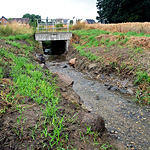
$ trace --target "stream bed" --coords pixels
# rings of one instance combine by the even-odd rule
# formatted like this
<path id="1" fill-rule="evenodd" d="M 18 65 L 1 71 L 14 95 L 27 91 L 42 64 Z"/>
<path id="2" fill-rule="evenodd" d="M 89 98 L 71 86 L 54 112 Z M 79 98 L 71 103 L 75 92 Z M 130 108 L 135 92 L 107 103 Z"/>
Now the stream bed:
<path id="1" fill-rule="evenodd" d="M 75 90 L 75 91 L 81 98 L 84 102 L 84 104 L 87 108 L 91 110 L 91 112 L 99 114 L 104 118 L 106 126 L 109 132 L 116 135 L 119 141 L 120 141 L 130 149 L 139 150 L 150 150 L 150 107 L 148 106 L 142 106 L 135 103 L 130 96 L 123 95 L 117 92 L 109 91 L 107 89 L 103 84 L 97 81 L 92 79 L 88 76 L 82 73 L 77 71 L 73 68 L 68 65 L 65 59 L 65 56 L 46 55 L 46 60 L 47 58 L 46 64 L 49 70 L 53 72 L 62 72 L 70 76 L 74 81 L 73 89 Z"/>

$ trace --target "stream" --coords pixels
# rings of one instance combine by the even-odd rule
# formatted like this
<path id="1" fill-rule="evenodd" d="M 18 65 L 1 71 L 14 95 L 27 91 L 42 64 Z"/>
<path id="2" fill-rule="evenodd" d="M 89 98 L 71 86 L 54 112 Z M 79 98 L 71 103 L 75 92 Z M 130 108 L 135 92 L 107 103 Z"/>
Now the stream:
<path id="1" fill-rule="evenodd" d="M 135 103 L 130 96 L 123 95 L 117 92 L 109 91 L 107 89 L 103 84 L 95 80 L 93 80 L 88 76 L 82 73 L 77 71 L 73 68 L 68 65 L 66 61 L 64 56 L 49 55 L 45 55 L 46 59 L 47 59 L 46 64 L 49 70 L 53 72 L 62 72 L 70 76 L 74 81 L 73 89 L 75 90 L 75 91 L 81 98 L 84 102 L 84 105 L 94 113 L 100 114 L 104 119 L 106 124 L 106 127 L 110 133 L 112 133 L 116 135 L 119 141 L 120 141 L 130 149 L 139 150 L 150 150 L 150 107 L 148 106 L 142 106 Z"/>

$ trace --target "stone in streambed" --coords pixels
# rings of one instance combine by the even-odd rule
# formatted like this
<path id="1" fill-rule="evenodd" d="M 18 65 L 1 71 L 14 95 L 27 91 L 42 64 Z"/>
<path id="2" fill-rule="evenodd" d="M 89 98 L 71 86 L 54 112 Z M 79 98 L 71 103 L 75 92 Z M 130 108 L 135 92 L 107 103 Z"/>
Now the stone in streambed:
<path id="1" fill-rule="evenodd" d="M 113 91 L 114 91 L 118 90 L 118 86 L 115 86 L 110 89 Z"/>
<path id="2" fill-rule="evenodd" d="M 83 115 L 81 123 L 83 125 L 85 125 L 89 127 L 90 125 L 91 128 L 92 133 L 93 131 L 96 132 L 101 132 L 101 134 L 104 130 L 105 132 L 105 123 L 102 117 L 99 115 L 97 114 L 87 113 Z"/>
<path id="3" fill-rule="evenodd" d="M 128 88 L 127 91 L 129 94 L 133 95 L 134 93 L 132 89 Z"/>
<path id="4" fill-rule="evenodd" d="M 125 89 L 119 89 L 118 91 L 123 94 L 127 94 L 127 90 Z"/>
<path id="5" fill-rule="evenodd" d="M 55 73 L 58 75 L 61 80 L 67 84 L 67 86 L 72 85 L 73 85 L 74 82 L 71 78 L 71 77 L 64 73 L 59 72 Z"/>
<path id="6" fill-rule="evenodd" d="M 74 58 L 70 60 L 69 63 L 70 66 L 74 66 L 76 62 L 77 58 Z"/>
<path id="7" fill-rule="evenodd" d="M 109 84 L 110 83 L 106 82 L 105 81 L 104 86 L 109 86 Z"/>
<path id="8" fill-rule="evenodd" d="M 107 89 L 109 90 L 114 86 L 111 85 L 109 85 Z"/>

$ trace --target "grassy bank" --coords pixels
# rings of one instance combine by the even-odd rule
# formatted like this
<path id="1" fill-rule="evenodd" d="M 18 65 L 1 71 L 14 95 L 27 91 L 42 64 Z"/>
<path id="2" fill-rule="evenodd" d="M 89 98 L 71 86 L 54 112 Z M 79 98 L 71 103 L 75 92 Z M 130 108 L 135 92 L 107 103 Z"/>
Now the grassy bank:
<path id="1" fill-rule="evenodd" d="M 51 148 L 55 145 L 55 146 L 59 145 L 61 148 L 60 138 L 65 135 L 60 136 L 63 126 L 63 120 L 64 122 L 63 116 L 61 117 L 57 115 L 58 108 L 58 104 L 60 100 L 56 95 L 56 90 L 55 79 L 53 79 L 50 72 L 46 70 L 43 72 L 42 68 L 38 65 L 34 64 L 31 59 L 31 54 L 34 49 L 34 45 L 29 43 L 35 43 L 31 40 L 23 44 L 18 41 L 11 41 L 17 39 L 18 39 L 18 36 L 12 37 L 10 42 L 6 40 L 5 42 L 7 46 L 2 45 L 0 49 L 0 57 L 1 61 L 0 68 L 0 81 L 3 88 L 1 92 L 1 100 L 6 103 L 12 106 L 13 111 L 19 111 L 20 115 L 17 119 L 17 124 L 16 128 L 13 128 L 14 132 L 20 140 L 23 138 L 24 128 L 21 127 L 21 120 L 24 120 L 24 124 L 26 119 L 23 115 L 23 111 L 28 111 L 28 106 L 24 105 L 26 100 L 28 99 L 32 100 L 36 103 L 41 106 L 41 111 L 43 115 L 41 117 L 40 115 L 39 119 L 43 116 L 44 120 L 42 128 L 38 126 L 38 121 L 35 127 L 31 129 L 31 135 L 34 140 L 37 138 L 37 134 L 41 136 L 41 138 L 45 138 L 49 137 L 49 144 L 44 144 L 44 141 L 42 145 Z M 7 106 L 0 109 L 1 115 L 7 112 Z M 50 126 L 54 129 L 52 133 L 48 133 L 47 130 L 48 126 Z M 20 39 L 24 39 L 25 35 L 19 35 L 19 38 Z M 9 75 L 9 79 L 5 78 Z M 5 39 L 10 39 L 9 37 Z"/>
<path id="2" fill-rule="evenodd" d="M 136 86 L 138 86 L 136 93 L 136 101 L 140 103 L 146 104 L 150 105 L 150 93 L 149 89 L 150 79 L 149 73 L 150 75 L 149 52 L 148 53 L 149 47 L 148 48 L 149 39 L 150 34 L 146 34 L 142 32 L 138 33 L 133 31 L 124 33 L 107 31 L 105 30 L 93 29 L 89 29 L 85 26 L 83 24 L 81 30 L 73 30 L 74 37 L 73 44 L 74 48 L 76 48 L 81 56 L 88 58 L 89 60 L 95 62 L 100 63 L 104 66 L 102 67 L 111 66 L 115 71 L 116 75 L 121 76 L 125 73 L 126 73 L 132 77 Z"/>

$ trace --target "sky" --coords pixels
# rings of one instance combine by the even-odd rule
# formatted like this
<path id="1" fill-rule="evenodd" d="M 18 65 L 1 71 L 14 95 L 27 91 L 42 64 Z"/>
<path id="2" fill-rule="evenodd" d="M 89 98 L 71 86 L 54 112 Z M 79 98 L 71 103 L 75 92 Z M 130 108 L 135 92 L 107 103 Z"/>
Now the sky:
<path id="1" fill-rule="evenodd" d="M 42 19 L 46 19 L 47 16 L 48 18 L 49 19 L 61 18 L 68 19 L 72 19 L 74 15 L 77 19 L 92 19 L 96 20 L 97 12 L 96 4 L 97 0 L 5 0 L 0 4 L 4 6 L 2 7 L 0 7 L 0 19 L 2 15 L 3 16 L 7 18 L 22 18 L 24 14 L 28 13 L 31 14 L 40 15 Z"/>

